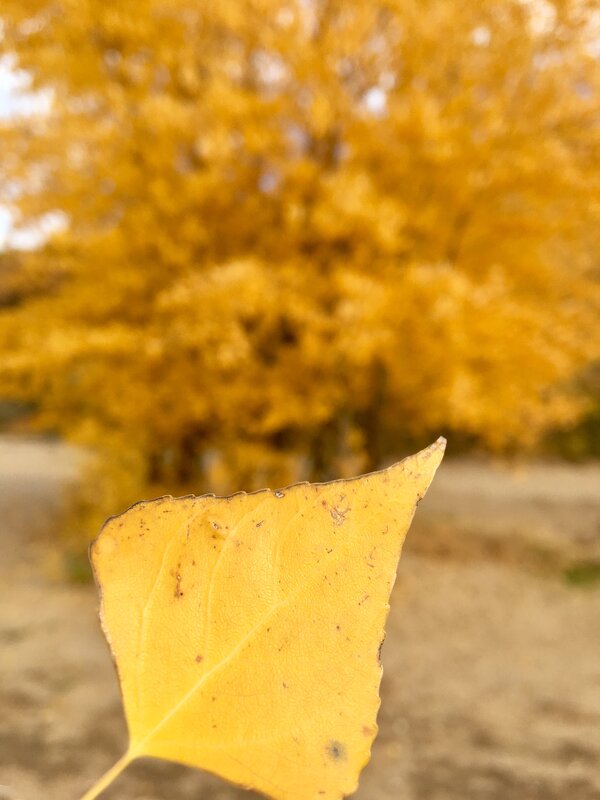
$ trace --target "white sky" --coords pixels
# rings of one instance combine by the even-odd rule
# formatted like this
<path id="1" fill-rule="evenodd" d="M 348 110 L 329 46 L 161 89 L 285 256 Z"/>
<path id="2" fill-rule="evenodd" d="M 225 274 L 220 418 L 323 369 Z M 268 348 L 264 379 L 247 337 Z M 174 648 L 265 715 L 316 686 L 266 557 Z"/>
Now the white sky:
<path id="1" fill-rule="evenodd" d="M 16 116 L 22 117 L 49 110 L 51 99 L 51 92 L 29 92 L 30 80 L 25 72 L 15 68 L 14 59 L 9 56 L 2 56 L 0 60 L 0 122 Z M 7 247 L 9 240 L 11 245 L 18 249 L 29 249 L 38 245 L 53 228 L 52 223 L 48 224 L 43 220 L 38 229 L 13 230 L 12 219 L 8 210 L 0 205 L 0 251 Z"/>
<path id="2" fill-rule="evenodd" d="M 30 84 L 30 80 L 25 72 L 15 68 L 14 59 L 8 56 L 2 56 L 0 60 L 0 120 L 6 119 L 16 115 L 21 116 L 46 110 L 50 104 L 50 92 L 33 92 L 27 91 Z"/>

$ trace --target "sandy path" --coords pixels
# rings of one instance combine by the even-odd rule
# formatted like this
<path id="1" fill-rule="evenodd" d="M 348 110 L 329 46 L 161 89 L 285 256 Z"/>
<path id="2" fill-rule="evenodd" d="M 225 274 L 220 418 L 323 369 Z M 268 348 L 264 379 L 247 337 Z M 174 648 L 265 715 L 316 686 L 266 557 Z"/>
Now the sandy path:
<path id="1" fill-rule="evenodd" d="M 380 729 L 371 763 L 363 774 L 356 800 L 596 800 L 600 797 L 600 584 L 580 589 L 565 582 L 562 571 L 573 559 L 590 560 L 600 557 L 600 468 L 539 465 L 517 470 L 465 461 L 446 463 L 419 512 L 402 559 L 383 655 L 385 669 Z M 94 587 L 69 587 L 49 577 L 48 546 L 39 535 L 55 511 L 61 487 L 76 475 L 76 463 L 70 450 L 50 444 L 0 438 L 0 798 L 15 800 L 74 800 L 124 749 L 126 737 L 114 671 L 97 623 Z M 105 797 L 124 800 L 240 800 L 254 796 L 198 772 L 159 762 L 138 763 L 130 768 Z"/>

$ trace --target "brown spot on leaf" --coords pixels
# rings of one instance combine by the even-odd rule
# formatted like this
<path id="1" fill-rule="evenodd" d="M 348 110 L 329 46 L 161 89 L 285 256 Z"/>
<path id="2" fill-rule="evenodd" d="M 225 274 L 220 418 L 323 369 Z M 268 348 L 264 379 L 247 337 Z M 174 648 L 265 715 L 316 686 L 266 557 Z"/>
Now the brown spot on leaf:
<path id="1" fill-rule="evenodd" d="M 180 573 L 176 573 L 175 578 L 176 578 L 176 582 L 174 594 L 175 598 L 177 599 L 185 595 L 181 589 L 181 582 L 182 578 Z"/>
<path id="2" fill-rule="evenodd" d="M 350 506 L 343 509 L 336 507 L 331 507 L 330 510 L 330 514 L 333 520 L 335 525 L 343 525 L 345 521 L 346 516 L 350 510 Z"/>
<path id="3" fill-rule="evenodd" d="M 195 661 L 198 663 L 202 663 L 203 659 L 203 656 L 200 654 L 198 654 L 197 656 L 196 654 Z"/>
<path id="4" fill-rule="evenodd" d="M 386 637 L 385 632 L 379 645 L 378 650 L 377 657 L 379 665 L 381 666 L 382 662 L 381 661 L 381 653 L 384 642 Z"/>
<path id="5" fill-rule="evenodd" d="M 346 748 L 344 744 L 336 740 L 331 740 L 328 744 L 326 748 L 326 752 L 331 759 L 335 761 L 341 761 L 346 760 L 347 756 Z"/>

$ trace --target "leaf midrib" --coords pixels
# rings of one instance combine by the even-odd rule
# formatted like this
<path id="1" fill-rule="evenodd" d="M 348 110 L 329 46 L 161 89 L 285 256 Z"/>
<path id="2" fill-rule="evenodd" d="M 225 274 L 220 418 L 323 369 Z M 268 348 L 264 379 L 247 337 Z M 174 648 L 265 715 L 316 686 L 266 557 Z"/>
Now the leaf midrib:
<path id="1" fill-rule="evenodd" d="M 234 646 L 231 651 L 202 676 L 198 680 L 163 718 L 137 743 L 131 742 L 129 752 L 133 758 L 144 754 L 144 747 L 191 699 L 212 677 L 226 667 L 237 655 L 283 607 L 289 604 L 309 586 L 312 581 L 319 577 L 323 562 L 338 561 L 341 557 L 341 550 L 334 550 L 331 554 L 327 554 L 318 563 L 319 569 L 315 569 L 292 593 L 272 606 L 268 613 Z"/>

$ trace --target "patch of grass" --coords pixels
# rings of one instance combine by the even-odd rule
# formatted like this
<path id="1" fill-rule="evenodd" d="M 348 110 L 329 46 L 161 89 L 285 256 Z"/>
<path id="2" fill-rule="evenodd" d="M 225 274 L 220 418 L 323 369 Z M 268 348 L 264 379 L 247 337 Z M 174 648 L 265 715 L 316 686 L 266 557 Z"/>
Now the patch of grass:
<path id="1" fill-rule="evenodd" d="M 90 583 L 93 578 L 91 567 L 86 553 L 79 553 L 69 552 L 65 555 L 64 562 L 65 573 L 68 579 L 71 583 L 80 584 Z"/>
<path id="2" fill-rule="evenodd" d="M 573 565 L 565 570 L 563 574 L 565 581 L 571 586 L 583 588 L 591 588 L 596 586 L 600 586 L 600 562 L 594 561 L 588 561 Z"/>

